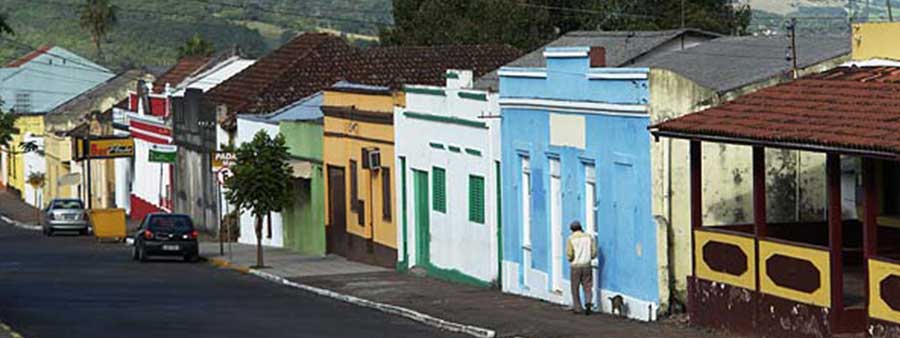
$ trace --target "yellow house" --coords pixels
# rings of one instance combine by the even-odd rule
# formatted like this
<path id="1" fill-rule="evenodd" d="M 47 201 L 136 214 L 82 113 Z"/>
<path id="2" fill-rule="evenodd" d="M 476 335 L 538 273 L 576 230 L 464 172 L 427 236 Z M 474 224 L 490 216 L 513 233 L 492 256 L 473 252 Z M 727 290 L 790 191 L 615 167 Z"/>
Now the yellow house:
<path id="1" fill-rule="evenodd" d="M 74 198 L 80 196 L 79 185 L 80 180 L 80 175 L 72 173 L 71 163 L 72 155 L 72 147 L 71 138 L 60 133 L 49 133 L 45 137 L 45 156 L 47 163 L 46 183 L 44 192 L 46 201 L 56 198 Z"/>
<path id="2" fill-rule="evenodd" d="M 325 195 L 327 251 L 367 263 L 393 268 L 397 261 L 397 215 L 393 214 L 395 199 L 392 165 L 394 156 L 393 108 L 395 104 L 402 105 L 404 98 L 402 91 L 396 93 L 385 87 L 367 86 L 341 83 L 325 91 L 322 110 L 324 114 L 324 163 L 326 167 Z"/>
<path id="3" fill-rule="evenodd" d="M 856 61 L 860 61 L 876 59 L 880 59 L 897 61 L 900 60 L 900 44 L 896 44 L 897 33 L 900 32 L 900 22 L 878 22 L 876 23 L 857 23 L 852 26 L 851 58 Z"/>
<path id="4" fill-rule="evenodd" d="M 7 187 L 20 193 L 24 192 L 26 183 L 25 164 L 25 159 L 22 145 L 26 135 L 37 136 L 42 136 L 44 132 L 44 118 L 43 114 L 35 115 L 20 115 L 15 122 L 15 126 L 19 132 L 12 135 L 12 139 L 3 155 L 8 163 L 7 176 L 5 180 Z"/>

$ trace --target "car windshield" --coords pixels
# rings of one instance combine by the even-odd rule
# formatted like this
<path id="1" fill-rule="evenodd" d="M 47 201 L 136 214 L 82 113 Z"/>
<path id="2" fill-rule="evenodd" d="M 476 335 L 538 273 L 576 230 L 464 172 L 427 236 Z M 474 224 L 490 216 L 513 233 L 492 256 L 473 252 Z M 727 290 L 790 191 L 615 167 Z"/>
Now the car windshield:
<path id="1" fill-rule="evenodd" d="M 81 201 L 77 200 L 54 200 L 51 205 L 51 209 L 83 209 L 83 205 Z"/>
<path id="2" fill-rule="evenodd" d="M 149 229 L 155 231 L 173 231 L 184 232 L 193 230 L 193 225 L 191 220 L 188 216 L 182 215 L 155 215 L 150 217 L 147 224 Z"/>

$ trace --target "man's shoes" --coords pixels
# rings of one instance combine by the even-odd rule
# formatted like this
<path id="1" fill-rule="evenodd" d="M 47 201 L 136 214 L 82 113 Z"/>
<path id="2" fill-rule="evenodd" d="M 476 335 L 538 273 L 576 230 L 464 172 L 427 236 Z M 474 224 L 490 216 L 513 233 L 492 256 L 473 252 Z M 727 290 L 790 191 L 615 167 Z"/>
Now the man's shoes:
<path id="1" fill-rule="evenodd" d="M 571 310 L 573 314 L 578 315 L 582 313 L 582 311 L 577 309 L 572 308 L 574 309 Z"/>
<path id="2" fill-rule="evenodd" d="M 587 303 L 585 307 L 584 314 L 587 316 L 591 314 L 593 308 L 591 303 Z"/>

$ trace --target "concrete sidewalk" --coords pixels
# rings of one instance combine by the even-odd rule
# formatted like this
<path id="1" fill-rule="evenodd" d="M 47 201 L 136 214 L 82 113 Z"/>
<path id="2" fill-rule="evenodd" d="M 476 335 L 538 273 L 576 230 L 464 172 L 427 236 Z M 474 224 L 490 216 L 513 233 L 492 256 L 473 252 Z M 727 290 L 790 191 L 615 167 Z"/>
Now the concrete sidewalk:
<path id="1" fill-rule="evenodd" d="M 390 308 L 401 308 L 442 320 L 494 331 L 497 337 L 613 337 L 621 338 L 732 337 L 736 336 L 710 332 L 682 325 L 673 320 L 653 323 L 643 323 L 601 314 L 589 316 L 575 315 L 562 306 L 526 298 L 504 294 L 496 290 L 456 284 L 348 261 L 339 257 L 302 257 L 284 249 L 265 248 L 264 255 L 267 268 L 256 270 L 285 279 L 282 284 L 329 290 L 318 293 L 337 298 L 350 297 L 385 304 Z M 244 271 L 252 271 L 249 266 L 255 264 L 255 246 L 232 243 L 232 258 L 230 265 Z M 211 259 L 228 261 L 228 253 L 223 257 L 219 255 L 218 243 L 202 243 L 202 254 Z"/>
<path id="2" fill-rule="evenodd" d="M 0 188 L 0 215 L 7 217 L 14 221 L 24 224 L 31 225 L 38 225 L 40 222 L 40 210 L 25 203 L 22 199 L 6 189 Z"/>

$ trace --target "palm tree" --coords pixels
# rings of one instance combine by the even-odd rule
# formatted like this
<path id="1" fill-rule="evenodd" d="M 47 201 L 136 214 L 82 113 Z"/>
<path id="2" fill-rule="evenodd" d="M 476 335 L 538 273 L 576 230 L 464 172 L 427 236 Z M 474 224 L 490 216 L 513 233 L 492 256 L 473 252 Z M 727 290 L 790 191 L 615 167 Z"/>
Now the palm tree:
<path id="1" fill-rule="evenodd" d="M 92 40 L 97 50 L 98 58 L 102 59 L 102 53 L 101 44 L 103 40 L 107 35 L 111 29 L 117 22 L 116 14 L 119 8 L 109 3 L 109 0 L 85 0 L 85 3 L 81 6 L 80 17 L 80 26 L 89 32 Z"/>
<path id="2" fill-rule="evenodd" d="M 208 41 L 204 39 L 199 33 L 195 33 L 195 35 L 190 39 L 186 41 L 184 45 L 178 48 L 179 58 L 195 56 L 207 56 L 211 55 L 214 51 L 213 45 Z"/>

